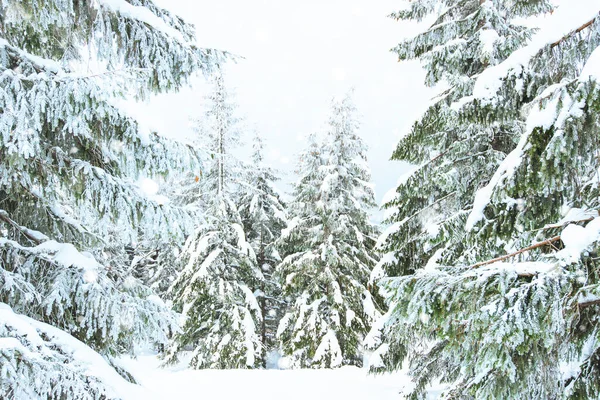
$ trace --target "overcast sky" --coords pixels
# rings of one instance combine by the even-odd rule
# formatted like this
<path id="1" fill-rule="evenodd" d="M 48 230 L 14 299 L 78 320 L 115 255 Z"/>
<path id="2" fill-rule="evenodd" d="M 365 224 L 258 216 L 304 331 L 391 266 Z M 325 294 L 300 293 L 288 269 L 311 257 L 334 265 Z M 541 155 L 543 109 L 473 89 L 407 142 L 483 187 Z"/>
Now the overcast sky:
<path id="1" fill-rule="evenodd" d="M 223 49 L 246 57 L 237 64 L 228 66 L 226 76 L 230 85 L 235 88 L 240 109 L 250 125 L 255 127 L 266 138 L 268 159 L 284 173 L 284 184 L 294 180 L 293 171 L 298 151 L 304 144 L 302 139 L 306 134 L 321 130 L 327 118 L 331 98 L 355 88 L 355 99 L 362 117 L 361 135 L 369 145 L 369 159 L 378 201 L 392 188 L 407 166 L 388 160 L 401 134 L 407 130 L 434 93 L 423 86 L 423 73 L 417 63 L 399 63 L 390 49 L 413 30 L 413 26 L 391 20 L 386 16 L 395 10 L 395 0 L 217 0 L 156 0 L 160 5 L 173 11 L 196 25 L 199 41 L 202 46 Z M 164 135 L 182 138 L 190 135 L 189 117 L 197 113 L 205 89 L 199 83 L 177 94 L 158 97 L 137 109 L 143 119 Z"/>

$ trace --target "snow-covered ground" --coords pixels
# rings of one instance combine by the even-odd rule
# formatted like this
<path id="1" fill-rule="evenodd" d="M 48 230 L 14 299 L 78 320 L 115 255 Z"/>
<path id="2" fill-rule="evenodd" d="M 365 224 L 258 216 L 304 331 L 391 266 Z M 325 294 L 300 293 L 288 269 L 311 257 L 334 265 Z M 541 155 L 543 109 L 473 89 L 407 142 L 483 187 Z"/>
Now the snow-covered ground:
<path id="1" fill-rule="evenodd" d="M 120 364 L 133 374 L 142 387 L 139 393 L 130 392 L 124 395 L 124 400 L 134 400 L 142 395 L 144 400 L 153 400 L 230 399 L 258 400 L 271 399 L 302 400 L 336 399 L 353 400 L 400 400 L 404 398 L 401 391 L 410 387 L 410 379 L 401 373 L 376 376 L 368 375 L 364 369 L 349 367 L 332 370 L 193 370 L 178 368 L 161 369 L 159 360 L 154 355 L 146 355 L 133 359 L 127 358 L 121 359 Z M 439 391 L 432 391 L 430 398 L 435 399 Z"/>

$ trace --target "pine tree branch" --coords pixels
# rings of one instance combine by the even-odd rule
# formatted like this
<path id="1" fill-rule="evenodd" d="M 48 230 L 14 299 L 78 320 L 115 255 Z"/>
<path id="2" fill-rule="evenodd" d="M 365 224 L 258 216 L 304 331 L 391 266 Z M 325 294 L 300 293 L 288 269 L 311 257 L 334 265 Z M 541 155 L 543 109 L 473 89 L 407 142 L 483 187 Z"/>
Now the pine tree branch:
<path id="1" fill-rule="evenodd" d="M 404 225 L 418 216 L 425 211 L 439 204 L 445 200 L 457 194 L 457 191 L 453 191 L 432 203 L 420 209 L 419 210 L 408 217 L 407 217 L 402 225 Z"/>
<path id="2" fill-rule="evenodd" d="M 551 245 L 556 242 L 561 240 L 561 236 L 556 236 L 546 240 L 509 254 L 486 261 L 475 264 L 469 267 L 472 268 L 476 268 L 487 265 L 507 259 L 528 251 L 547 245 Z M 558 228 L 564 228 L 568 225 L 573 224 L 585 223 L 590 222 L 597 217 L 590 217 L 590 218 L 574 221 L 569 221 L 562 224 L 549 225 L 538 230 L 541 231 Z"/>
<path id="3" fill-rule="evenodd" d="M 491 264 L 502 261 L 515 256 L 534 249 L 542 247 L 548 245 L 552 245 L 552 244 L 561 240 L 561 236 L 555 236 L 555 237 L 548 239 L 517 251 L 506 255 L 472 265 L 470 268 L 479 268 L 479 267 Z"/>
<path id="4" fill-rule="evenodd" d="M 591 306 L 600 304 L 600 299 L 595 299 L 597 300 L 592 300 L 584 302 L 581 302 L 577 304 L 578 308 L 581 309 L 586 308 Z"/>
<path id="5" fill-rule="evenodd" d="M 38 245 L 44 242 L 41 238 L 41 236 L 34 235 L 32 231 L 20 225 L 10 218 L 9 213 L 4 210 L 0 210 L 0 220 L 3 221 L 15 229 L 33 243 Z"/>
<path id="6" fill-rule="evenodd" d="M 568 225 L 572 224 L 585 223 L 590 222 L 596 218 L 594 217 L 590 217 L 590 218 L 574 221 L 569 221 L 562 224 L 549 225 L 542 228 L 539 230 L 546 230 L 558 228 L 564 228 Z"/>
<path id="7" fill-rule="evenodd" d="M 598 18 L 598 16 L 595 17 L 578 28 L 570 32 L 557 41 L 550 44 L 551 49 L 559 45 L 563 42 L 567 40 L 574 35 L 578 33 L 591 26 Z"/>

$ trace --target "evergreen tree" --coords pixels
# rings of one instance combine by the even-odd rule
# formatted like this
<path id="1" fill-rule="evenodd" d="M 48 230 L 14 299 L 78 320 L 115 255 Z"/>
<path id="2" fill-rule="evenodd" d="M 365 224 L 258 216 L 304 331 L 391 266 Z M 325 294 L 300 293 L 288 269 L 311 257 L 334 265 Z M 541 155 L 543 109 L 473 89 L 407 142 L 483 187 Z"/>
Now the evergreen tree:
<path id="1" fill-rule="evenodd" d="M 204 135 L 199 130 L 203 125 L 205 119 L 196 119 L 193 127 L 196 132 L 189 144 L 202 162 L 189 170 L 172 173 L 157 187 L 158 192 L 153 196 L 163 204 L 173 205 L 179 209 L 184 210 L 187 215 L 185 230 L 188 234 L 194 233 L 197 227 L 205 223 L 204 214 L 206 205 L 207 193 L 203 192 L 204 186 L 202 182 L 204 166 L 208 164 L 207 160 L 211 158 L 202 142 Z M 154 290 L 162 299 L 169 300 L 167 293 L 184 266 L 181 260 L 181 255 L 185 241 L 179 236 L 157 237 L 144 238 L 141 242 L 131 246 L 128 250 L 130 257 L 130 267 L 132 274 Z"/>
<path id="2" fill-rule="evenodd" d="M 183 249 L 182 255 L 185 267 L 169 291 L 177 310 L 182 313 L 183 330 L 175 336 L 167 358 L 167 362 L 176 362 L 181 351 L 189 347 L 193 348 L 190 366 L 196 368 L 254 368 L 261 363 L 262 348 L 259 331 L 262 319 L 261 308 L 254 292 L 263 285 L 263 276 L 257 264 L 256 257 L 251 245 L 247 241 L 240 215 L 234 200 L 235 188 L 234 181 L 238 180 L 239 170 L 237 163 L 230 153 L 233 146 L 239 139 L 239 120 L 235 115 L 235 104 L 225 86 L 223 76 L 219 73 L 214 80 L 214 90 L 210 96 L 205 118 L 206 123 L 201 131 L 205 138 L 212 162 L 205 172 L 201 184 L 199 201 L 203 203 L 204 220 L 195 234 L 189 237 Z"/>
<path id="3" fill-rule="evenodd" d="M 373 252 L 375 228 L 369 221 L 369 210 L 375 203 L 366 161 L 365 146 L 357 133 L 359 127 L 354 106 L 349 96 L 340 101 L 334 101 L 331 118 L 328 125 L 327 142 L 322 150 L 312 138 L 307 152 L 302 155 L 300 167 L 301 178 L 295 189 L 290 211 L 293 218 L 282 239 L 290 254 L 278 267 L 284 295 L 290 298 L 290 307 L 280 323 L 277 333 L 282 354 L 288 357 L 292 367 L 329 368 L 345 365 L 362 365 L 362 341 L 377 313 L 371 295 L 366 286 L 369 275 L 376 261 Z"/>
<path id="4" fill-rule="evenodd" d="M 267 353 L 276 349 L 275 336 L 282 309 L 282 301 L 280 297 L 281 289 L 273 274 L 276 266 L 281 260 L 276 244 L 286 223 L 285 208 L 274 186 L 278 178 L 272 168 L 266 165 L 264 159 L 264 146 L 263 139 L 257 133 L 254 139 L 253 152 L 251 159 L 252 164 L 248 166 L 246 175 L 241 183 L 240 212 L 247 238 L 257 257 L 257 263 L 261 270 L 264 277 L 260 290 L 259 301 L 263 318 L 261 322 L 260 329 L 263 353 L 262 357 L 263 367 L 267 367 Z"/>
<path id="5" fill-rule="evenodd" d="M 222 54 L 196 47 L 193 27 L 147 0 L 82 2 L 78 1 L 7 0 L 0 3 L 0 288 L 0 377 L 0 397 L 29 399 L 68 398 L 84 399 L 113 398 L 114 394 L 105 387 L 98 370 L 92 371 L 83 357 L 100 357 L 70 334 L 111 360 L 109 356 L 132 351 L 136 343 L 165 342 L 170 331 L 176 327 L 172 314 L 147 287 L 125 273 L 127 267 L 125 245 L 138 239 L 140 231 L 146 237 L 184 236 L 185 214 L 177 208 L 162 206 L 142 194 L 135 183 L 140 176 L 155 176 L 198 164 L 197 154 L 187 147 L 140 130 L 137 122 L 115 106 L 115 99 L 134 94 L 141 97 L 151 93 L 177 90 L 195 70 L 208 72 L 224 58 Z M 83 74 L 80 62 L 88 54 L 106 69 Z"/>
<path id="6" fill-rule="evenodd" d="M 549 7 L 546 0 L 538 0 L 527 3 L 479 0 L 440 1 L 418 0 L 406 3 L 406 8 L 392 15 L 396 20 L 421 21 L 427 17 L 436 16 L 435 20 L 429 29 L 399 44 L 393 51 L 403 60 L 417 59 L 423 62 L 426 73 L 426 84 L 430 87 L 442 82 L 450 87 L 434 99 L 430 107 L 400 142 L 392 156 L 393 160 L 403 161 L 417 166 L 400 183 L 393 198 L 383 206 L 389 210 L 388 229 L 378 242 L 385 255 L 375 273 L 375 278 L 386 273 L 391 276 L 409 274 L 426 265 L 431 256 L 451 243 L 459 245 L 462 241 L 462 229 L 473 200 L 474 191 L 488 182 L 498 165 L 515 146 L 520 130 L 519 122 L 509 119 L 491 125 L 480 113 L 468 119 L 457 112 L 457 107 L 472 95 L 475 80 L 485 69 L 498 64 L 509 56 L 512 51 L 522 46 L 531 35 L 532 30 L 511 22 L 514 17 L 527 16 Z"/>
<path id="7" fill-rule="evenodd" d="M 472 94 L 454 107 L 463 120 L 483 120 L 486 126 L 496 126 L 512 122 L 519 127 L 517 144 L 499 165 L 495 166 L 493 175 L 474 194 L 461 229 L 462 244 L 447 242 L 441 252 L 422 270 L 412 275 L 387 281 L 392 308 L 385 330 L 388 341 L 382 348 L 391 352 L 383 359 L 398 364 L 409 354 L 418 385 L 414 398 L 422 393 L 427 383 L 440 378 L 449 383 L 448 396 L 454 398 L 598 398 L 600 394 L 598 359 L 598 255 L 600 234 L 598 211 L 599 97 L 600 5 L 581 1 L 575 7 L 565 4 L 554 12 L 547 25 L 523 48 L 514 52 L 501 63 L 487 69 L 476 77 Z M 495 7 L 518 7 L 522 10 L 541 12 L 534 4 L 497 1 Z M 425 339 L 431 343 L 425 350 L 418 350 Z"/>
<path id="8" fill-rule="evenodd" d="M 405 8 L 391 15 L 396 20 L 421 21 L 430 17 L 434 21 L 427 30 L 401 42 L 394 50 L 401 60 L 417 59 L 423 62 L 426 73 L 425 84 L 432 86 L 442 82 L 450 87 L 431 101 L 431 105 L 397 146 L 391 159 L 412 163 L 416 167 L 401 179 L 392 199 L 384 205 L 390 215 L 385 222 L 388 227 L 378 240 L 378 247 L 383 254 L 370 279 L 376 283 L 383 276 L 411 276 L 439 258 L 458 258 L 465 241 L 464 225 L 472 206 L 475 190 L 489 182 L 497 166 L 516 145 L 521 126 L 518 121 L 509 119 L 490 124 L 483 113 L 475 113 L 469 118 L 457 111 L 460 105 L 472 96 L 476 78 L 488 68 L 499 64 L 531 37 L 533 30 L 512 22 L 515 17 L 524 17 L 549 9 L 548 1 L 516 2 L 463 0 L 434 2 L 426 0 L 404 2 Z M 398 341 L 390 338 L 382 349 L 390 347 L 384 356 L 378 351 L 372 361 L 374 368 L 400 368 L 405 356 L 405 347 Z M 382 338 L 375 332 L 369 338 L 369 346 L 378 347 Z M 426 358 L 413 353 L 414 361 Z"/>

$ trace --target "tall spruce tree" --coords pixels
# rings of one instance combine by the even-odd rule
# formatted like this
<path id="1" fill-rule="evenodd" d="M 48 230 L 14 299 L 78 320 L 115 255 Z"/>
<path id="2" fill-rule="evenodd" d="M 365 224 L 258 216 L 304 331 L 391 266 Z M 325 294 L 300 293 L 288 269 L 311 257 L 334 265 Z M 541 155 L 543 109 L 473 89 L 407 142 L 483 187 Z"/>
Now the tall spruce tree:
<path id="1" fill-rule="evenodd" d="M 167 358 L 167 362 L 175 362 L 183 348 L 192 347 L 193 351 L 190 366 L 194 368 L 253 368 L 261 365 L 262 347 L 259 330 L 262 322 L 261 308 L 256 296 L 256 290 L 262 288 L 264 278 L 257 264 L 255 252 L 247 240 L 243 224 L 235 200 L 235 180 L 239 180 L 239 165 L 230 152 L 239 139 L 240 122 L 236 115 L 236 105 L 226 87 L 222 74 L 217 74 L 214 81 L 214 90 L 209 97 L 202 132 L 212 160 L 200 181 L 202 209 L 204 213 L 204 219 L 194 235 L 190 236 L 184 247 L 182 255 L 185 266 L 169 291 L 176 309 L 182 313 L 183 330 L 175 336 Z"/>
<path id="2" fill-rule="evenodd" d="M 403 9 L 390 16 L 397 20 L 422 21 L 427 18 L 433 19 L 431 26 L 423 32 L 403 41 L 393 50 L 401 60 L 417 59 L 423 62 L 426 73 L 426 85 L 432 86 L 441 83 L 450 86 L 432 101 L 431 105 L 397 146 L 391 159 L 412 163 L 416 167 L 402 179 L 392 199 L 384 205 L 390 215 L 385 222 L 389 226 L 377 242 L 383 254 L 371 277 L 374 282 L 385 276 L 411 276 L 449 248 L 459 249 L 464 242 L 464 225 L 472 205 L 475 191 L 490 180 L 497 166 L 515 146 L 521 129 L 518 121 L 508 119 L 501 123 L 489 124 L 481 113 L 467 119 L 457 111 L 457 106 L 472 95 L 476 79 L 486 68 L 499 64 L 531 37 L 534 30 L 511 22 L 516 17 L 527 16 L 550 9 L 547 1 L 535 1 L 527 3 L 468 0 L 434 2 L 426 0 L 404 2 Z M 398 340 L 384 340 L 390 348 L 381 359 L 378 351 L 372 362 L 374 368 L 399 368 L 405 358 L 405 348 Z M 379 334 L 374 332 L 367 345 L 377 347 L 381 341 Z M 414 353 L 415 362 L 424 358 Z"/>
<path id="3" fill-rule="evenodd" d="M 291 367 L 330 368 L 346 365 L 362 365 L 362 341 L 378 314 L 367 286 L 368 277 L 376 261 L 373 249 L 376 230 L 369 220 L 369 211 L 375 204 L 366 158 L 366 148 L 358 133 L 359 125 L 351 96 L 333 102 L 332 114 L 328 124 L 327 143 L 321 148 L 313 139 L 301 159 L 300 168 L 301 178 L 294 190 L 294 198 L 290 207 L 292 219 L 282 239 L 283 245 L 290 253 L 278 267 L 284 295 L 289 298 L 290 307 L 280 323 L 277 334 L 281 353 L 288 358 Z"/>
<path id="4" fill-rule="evenodd" d="M 450 384 L 446 395 L 455 398 L 598 398 L 600 394 L 598 358 L 598 255 L 600 235 L 598 212 L 599 97 L 600 61 L 600 4 L 581 1 L 576 4 L 564 4 L 554 12 L 543 29 L 523 48 L 514 52 L 501 63 L 487 69 L 476 77 L 472 95 L 455 105 L 455 110 L 464 121 L 479 119 L 491 127 L 515 121 L 519 127 L 517 143 L 486 183 L 475 192 L 461 229 L 461 244 L 449 243 L 425 268 L 412 275 L 387 281 L 392 308 L 386 330 L 385 360 L 399 363 L 409 354 L 414 354 L 411 366 L 419 384 L 413 397 L 419 397 L 427 383 L 440 378 Z M 495 6 L 509 8 L 517 4 L 510 1 L 497 1 Z M 519 4 L 524 11 L 535 4 Z M 430 343 L 425 350 L 421 347 L 425 339 Z"/>
<path id="5" fill-rule="evenodd" d="M 413 164 L 416 168 L 402 180 L 393 199 L 383 206 L 389 210 L 390 216 L 386 222 L 390 227 L 378 242 L 385 255 L 375 274 L 386 273 L 391 276 L 409 274 L 426 265 L 431 256 L 451 243 L 460 244 L 462 240 L 462 229 L 473 201 L 474 192 L 489 181 L 498 165 L 516 144 L 520 130 L 519 122 L 510 119 L 491 125 L 481 113 L 467 119 L 457 112 L 457 105 L 473 94 L 474 81 L 486 68 L 496 65 L 505 59 L 516 49 L 522 46 L 531 35 L 532 30 L 511 22 L 514 17 L 531 15 L 549 8 L 546 0 L 538 0 L 527 3 L 478 0 L 442 1 L 417 0 L 405 3 L 406 8 L 391 15 L 396 20 L 421 21 L 429 16 L 436 19 L 426 31 L 402 42 L 393 51 L 403 60 L 417 59 L 423 62 L 426 73 L 426 85 L 433 86 L 441 82 L 450 87 L 435 98 L 429 108 L 400 142 L 391 159 Z"/>
<path id="6" fill-rule="evenodd" d="M 98 369 L 89 368 L 90 360 L 103 360 L 88 347 L 73 339 L 70 334 L 106 357 L 129 351 L 139 342 L 164 342 L 175 325 L 171 312 L 146 287 L 126 274 L 126 245 L 138 239 L 140 232 L 147 236 L 183 235 L 186 216 L 180 209 L 160 205 L 143 195 L 134 183 L 142 176 L 154 176 L 198 164 L 197 154 L 187 147 L 140 130 L 137 122 L 115 106 L 115 100 L 131 94 L 143 97 L 151 93 L 177 90 L 195 70 L 209 72 L 223 59 L 223 54 L 196 47 L 193 27 L 147 0 L 119 0 L 86 2 L 66 0 L 7 0 L 0 3 L 0 310 L 0 397 L 23 399 L 71 398 L 84 399 L 113 398 L 118 395 L 105 385 Z M 80 62 L 89 55 L 105 69 L 84 72 Z"/>
<path id="7" fill-rule="evenodd" d="M 275 171 L 264 162 L 264 145 L 262 137 L 257 133 L 254 138 L 253 152 L 250 165 L 241 183 L 239 204 L 240 212 L 247 238 L 256 255 L 257 263 L 261 270 L 264 277 L 258 298 L 263 318 L 260 325 L 260 332 L 263 352 L 262 357 L 263 367 L 267 367 L 267 361 L 268 353 L 276 349 L 276 343 L 275 336 L 283 307 L 283 302 L 280 297 L 281 288 L 274 276 L 275 267 L 282 261 L 277 249 L 276 242 L 280 237 L 287 220 L 284 206 L 274 186 L 278 178 Z"/>

